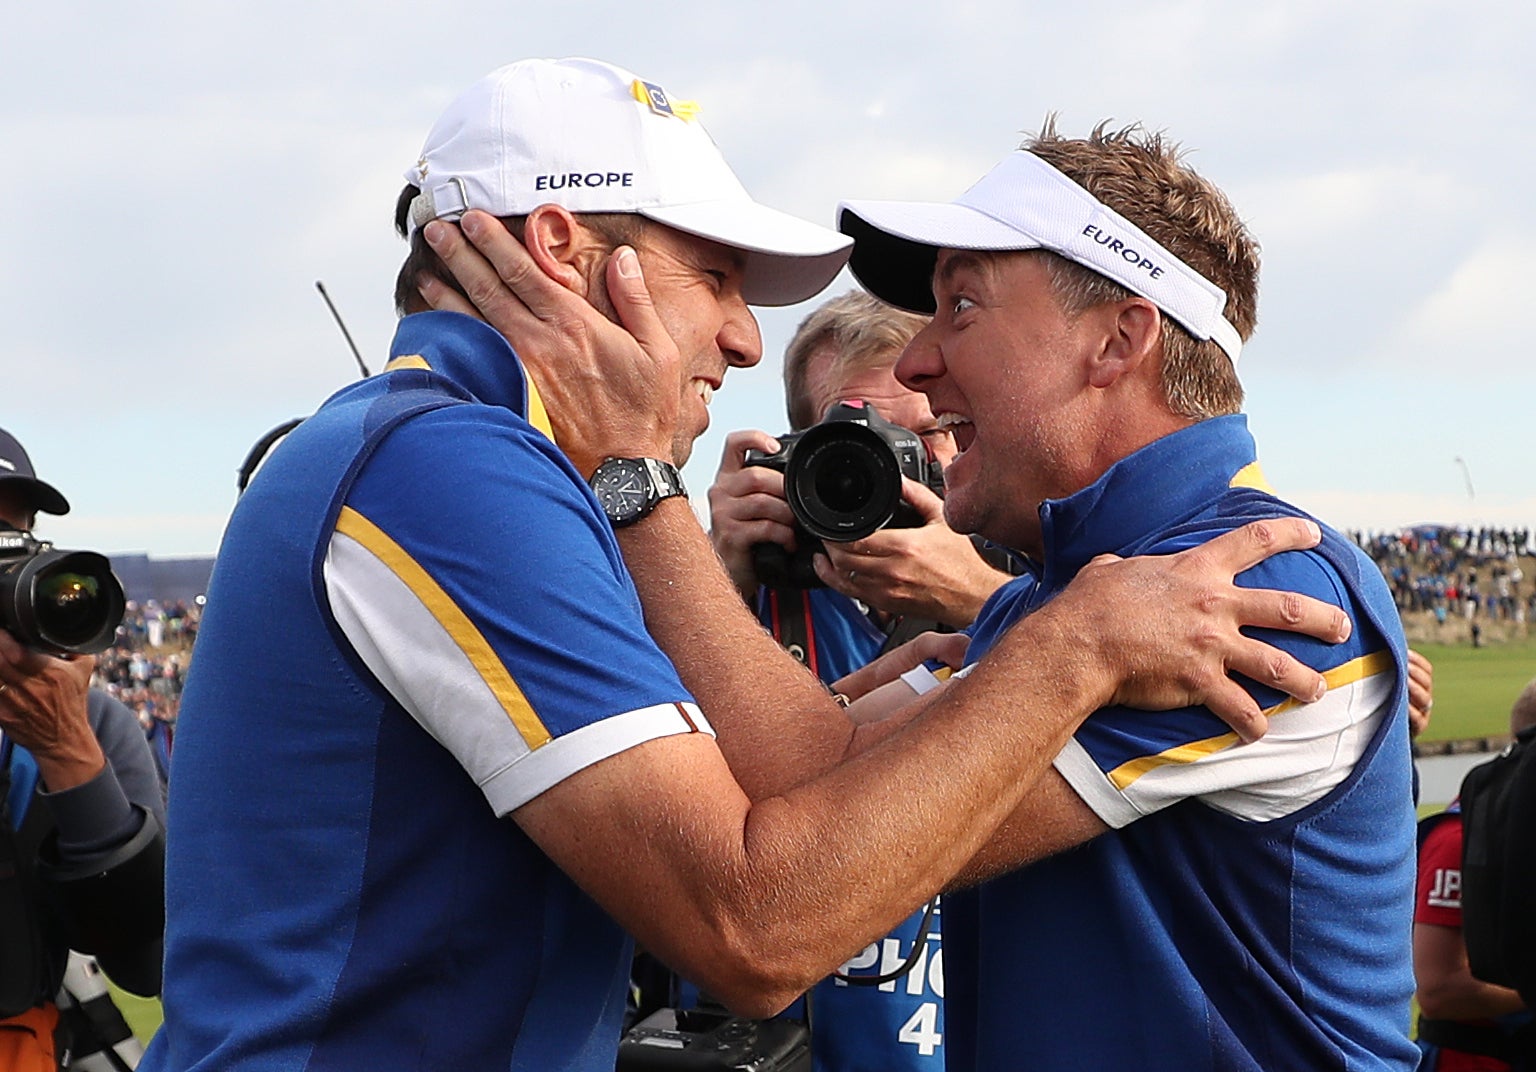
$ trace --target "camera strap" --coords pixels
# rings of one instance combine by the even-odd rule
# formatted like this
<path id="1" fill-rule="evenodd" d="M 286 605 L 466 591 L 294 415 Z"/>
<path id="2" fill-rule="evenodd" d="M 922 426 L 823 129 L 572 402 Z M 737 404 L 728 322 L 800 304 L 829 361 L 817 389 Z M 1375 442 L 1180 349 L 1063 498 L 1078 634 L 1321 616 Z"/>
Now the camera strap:
<path id="1" fill-rule="evenodd" d="M 770 630 L 775 641 L 820 679 L 815 643 L 815 632 L 810 603 L 803 589 L 763 587 L 761 595 L 770 625 Z"/>
<path id="2" fill-rule="evenodd" d="M 913 940 L 912 949 L 902 963 L 890 971 L 874 976 L 856 976 L 836 971 L 832 972 L 832 977 L 854 986 L 870 987 L 879 986 L 905 976 L 912 971 L 926 948 L 931 923 L 939 902 L 937 893 L 926 905 Z"/>

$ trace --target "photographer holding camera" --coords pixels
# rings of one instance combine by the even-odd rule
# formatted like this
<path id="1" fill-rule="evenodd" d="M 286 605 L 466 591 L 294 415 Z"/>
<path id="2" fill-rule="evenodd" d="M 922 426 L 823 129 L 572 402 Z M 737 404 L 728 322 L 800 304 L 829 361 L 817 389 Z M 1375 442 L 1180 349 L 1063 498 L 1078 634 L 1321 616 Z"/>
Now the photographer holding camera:
<path id="1" fill-rule="evenodd" d="M 953 435 L 938 426 L 924 395 L 900 385 L 893 372 L 896 360 L 928 319 L 895 308 L 856 290 L 823 304 L 803 320 L 785 350 L 784 379 L 791 433 L 777 439 L 754 429 L 731 433 L 710 496 L 712 542 L 738 588 L 776 639 L 830 686 L 912 635 L 931 628 L 962 629 L 1009 575 L 990 564 L 970 538 L 955 533 L 943 521 L 941 469 L 955 456 Z M 850 979 L 828 977 L 810 993 L 813 1051 L 819 1072 L 850 1072 L 857 1069 L 942 1069 L 943 991 L 939 917 L 919 910 L 883 939 L 873 942 L 842 967 Z M 860 534 L 885 514 L 881 483 L 900 494 L 893 518 L 868 535 L 849 541 L 837 538 L 840 525 Z M 913 963 L 900 977 L 872 987 L 873 979 L 901 970 L 908 955 Z"/>
<path id="2" fill-rule="evenodd" d="M 855 607 L 853 632 L 868 641 L 847 654 L 852 663 L 831 655 L 841 672 L 821 675 L 830 682 L 870 660 L 883 644 L 885 627 L 903 616 L 932 620 L 954 629 L 969 625 L 985 600 L 1010 577 L 985 560 L 968 537 L 955 533 L 943 521 L 943 502 L 931 488 L 911 479 L 902 483 L 907 525 L 890 525 L 862 539 L 809 546 L 786 499 L 783 469 L 748 462 L 749 452 L 777 454 L 782 444 L 765 432 L 748 430 L 731 433 L 710 496 L 712 542 L 743 598 L 755 606 L 768 598 L 760 589 L 760 549 L 765 543 L 783 548 L 792 562 L 806 563 L 815 573 L 798 572 L 807 587 L 823 583 L 830 591 L 810 590 L 808 600 L 816 625 L 832 622 L 856 600 L 871 609 L 869 618 Z M 822 418 L 833 404 L 855 399 L 867 402 L 881 418 L 916 433 L 938 469 L 956 453 L 952 434 L 938 426 L 924 396 L 899 384 L 892 370 L 902 350 L 927 320 L 891 307 L 861 292 L 852 292 L 821 306 L 803 321 L 786 350 L 784 375 L 791 432 L 802 433 Z"/>
<path id="3" fill-rule="evenodd" d="M 134 712 L 100 690 L 89 688 L 94 651 L 115 629 L 123 607 L 114 579 L 82 573 L 33 570 L 51 561 L 91 566 L 99 556 L 56 554 L 28 538 L 37 513 L 66 514 L 70 504 L 54 487 L 36 478 L 30 459 L 14 437 L 0 429 L 0 537 L 8 537 L 0 561 L 0 721 L 0 1069 L 53 1069 L 99 1049 L 108 1067 L 128 1067 L 137 1045 L 121 1038 L 96 1039 L 89 1020 L 116 1010 L 71 1003 L 62 1017 L 58 999 L 70 948 L 95 955 L 116 983 L 143 996 L 159 993 L 163 920 L 163 790 L 149 749 Z M 74 587 L 68 592 L 47 589 L 50 578 Z M 99 579 L 112 590 L 97 594 L 88 587 Z"/>

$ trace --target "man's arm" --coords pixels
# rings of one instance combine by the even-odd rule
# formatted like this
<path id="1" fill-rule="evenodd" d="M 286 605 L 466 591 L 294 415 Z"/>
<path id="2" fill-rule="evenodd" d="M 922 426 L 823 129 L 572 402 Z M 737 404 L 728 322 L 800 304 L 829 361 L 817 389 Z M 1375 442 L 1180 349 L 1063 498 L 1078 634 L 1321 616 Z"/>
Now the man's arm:
<path id="1" fill-rule="evenodd" d="M 1410 648 L 1408 654 L 1409 725 L 1411 738 L 1416 738 L 1429 726 L 1433 702 L 1433 667 L 1431 662 L 1419 652 Z"/>
<path id="2" fill-rule="evenodd" d="M 610 758 L 563 782 L 515 813 L 540 846 L 649 947 L 743 1011 L 761 1014 L 787 1001 L 873 937 L 885 932 L 974 858 L 999 823 L 1020 808 L 1080 720 L 1121 692 L 1119 676 L 1167 640 L 1151 622 L 1145 635 L 1086 641 L 1121 605 L 1130 579 L 1153 583 L 1144 559 L 1095 569 L 1080 593 L 1068 592 L 1017 626 L 1000 642 L 999 653 L 935 695 L 918 718 L 851 731 L 813 680 L 792 662 L 793 680 L 780 679 L 767 655 L 787 660 L 744 613 L 722 571 L 690 590 L 694 629 L 739 652 L 712 674 L 685 650 L 700 640 L 682 640 L 684 672 L 720 733 L 720 752 L 690 737 L 655 741 Z M 626 553 L 640 559 L 635 578 L 642 594 L 684 590 L 680 568 L 708 545 L 685 504 L 664 502 L 649 519 L 620 533 Z M 686 615 L 648 621 L 663 643 L 678 642 Z M 1142 698 L 1165 703 L 1192 687 L 1166 678 Z M 1068 814 L 1050 834 L 1057 839 L 1085 838 Z M 1177 573 L 1185 566 L 1170 559 L 1160 565 Z"/>
<path id="3" fill-rule="evenodd" d="M 1460 928 L 1416 922 L 1413 929 L 1413 960 L 1418 1002 L 1424 1015 L 1433 1019 L 1464 1020 L 1494 1018 L 1523 1010 L 1525 1006 L 1517 991 L 1475 979 L 1470 971 L 1463 933 Z"/>

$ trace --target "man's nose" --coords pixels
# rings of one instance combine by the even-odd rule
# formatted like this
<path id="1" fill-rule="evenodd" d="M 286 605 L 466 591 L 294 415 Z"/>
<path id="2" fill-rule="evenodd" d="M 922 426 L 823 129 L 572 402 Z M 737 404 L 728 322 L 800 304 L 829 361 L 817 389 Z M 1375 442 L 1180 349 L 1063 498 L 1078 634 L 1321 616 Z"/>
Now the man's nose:
<path id="1" fill-rule="evenodd" d="M 737 298 L 726 304 L 726 316 L 717 340 L 728 366 L 745 368 L 757 365 L 762 359 L 762 343 L 760 329 L 755 317 L 744 301 Z"/>

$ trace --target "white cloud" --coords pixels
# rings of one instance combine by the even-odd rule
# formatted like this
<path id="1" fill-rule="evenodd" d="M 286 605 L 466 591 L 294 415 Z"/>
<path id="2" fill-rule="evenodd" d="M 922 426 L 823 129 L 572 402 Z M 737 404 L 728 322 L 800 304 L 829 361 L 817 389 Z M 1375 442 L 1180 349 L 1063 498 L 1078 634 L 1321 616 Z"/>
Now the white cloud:
<path id="1" fill-rule="evenodd" d="M 1530 359 L 1522 322 L 1529 304 L 1529 252 L 1536 237 L 1535 232 L 1526 235 L 1500 234 L 1485 242 L 1454 268 L 1435 291 L 1420 304 L 1399 330 L 1391 335 L 1381 355 L 1384 359 L 1417 358 L 1421 369 L 1444 369 L 1450 362 L 1459 376 L 1495 374 L 1514 365 L 1528 366 Z M 1489 387 L 1497 390 L 1499 380 L 1492 379 Z"/>

